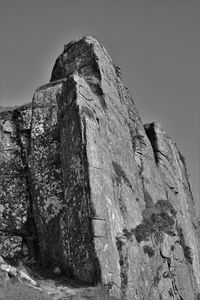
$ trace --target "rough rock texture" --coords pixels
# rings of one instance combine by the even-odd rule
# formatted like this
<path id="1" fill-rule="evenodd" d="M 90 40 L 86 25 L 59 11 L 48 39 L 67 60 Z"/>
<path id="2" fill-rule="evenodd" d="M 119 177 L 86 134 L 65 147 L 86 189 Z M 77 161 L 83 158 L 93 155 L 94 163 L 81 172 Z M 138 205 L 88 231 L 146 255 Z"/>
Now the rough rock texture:
<path id="1" fill-rule="evenodd" d="M 0 212 L 1 216 L 0 229 L 1 234 L 0 239 L 0 244 L 1 254 L 6 256 L 8 255 L 12 257 L 18 253 L 25 241 L 28 234 L 26 227 L 30 210 L 30 194 L 28 173 L 29 173 L 28 164 L 27 160 L 29 153 L 31 114 L 31 105 L 25 105 L 18 109 L 1 112 L 0 117 L 0 171 L 1 169 L 0 178 Z"/>
<path id="2" fill-rule="evenodd" d="M 32 105 L 1 112 L 1 152 L 0 160 L 2 188 L 0 202 L 0 212 L 2 216 L 0 226 L 1 255 L 5 257 L 21 255 L 38 260 L 42 265 L 60 269 L 62 273 L 88 283 L 94 284 L 101 282 L 110 289 L 110 294 L 120 299 L 158 299 L 197 300 L 200 295 L 200 259 L 198 225 L 194 212 L 194 204 L 184 159 L 171 139 L 158 124 L 142 124 L 131 95 L 120 79 L 120 69 L 114 65 L 104 47 L 91 37 L 85 37 L 65 45 L 63 53 L 57 59 L 52 72 L 50 83 L 36 90 Z"/>
<path id="3" fill-rule="evenodd" d="M 40 87 L 35 93 L 33 98 L 32 117 L 32 124 L 30 150 L 29 162 L 30 168 L 32 203 L 32 209 L 35 225 L 35 229 L 37 233 L 38 245 L 38 255 L 41 263 L 47 265 L 51 262 L 57 264 L 56 262 L 61 254 L 60 252 L 62 248 L 59 241 L 60 237 L 59 220 L 63 204 L 63 188 L 61 172 L 60 153 L 60 140 L 59 125 L 57 119 L 57 105 L 56 98 L 60 95 L 62 88 L 62 83 L 58 83 L 55 85 Z"/>

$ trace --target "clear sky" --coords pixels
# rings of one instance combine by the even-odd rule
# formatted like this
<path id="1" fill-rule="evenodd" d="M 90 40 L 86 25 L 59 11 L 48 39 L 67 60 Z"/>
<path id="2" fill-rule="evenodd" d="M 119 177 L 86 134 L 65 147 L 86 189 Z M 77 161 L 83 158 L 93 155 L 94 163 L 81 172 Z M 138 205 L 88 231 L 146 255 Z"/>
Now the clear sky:
<path id="1" fill-rule="evenodd" d="M 135 97 L 136 105 L 144 122 L 158 121 L 173 138 L 186 158 L 189 166 L 195 198 L 199 201 L 200 165 L 200 114 L 200 87 L 200 0 L 0 0 L 0 104 L 5 106 L 18 105 L 31 101 L 35 89 L 49 81 L 52 68 L 56 58 L 62 51 L 64 44 L 72 39 L 90 34 L 96 37 L 107 49 L 111 55 L 115 64 L 119 65 L 122 69 L 122 79 Z"/>

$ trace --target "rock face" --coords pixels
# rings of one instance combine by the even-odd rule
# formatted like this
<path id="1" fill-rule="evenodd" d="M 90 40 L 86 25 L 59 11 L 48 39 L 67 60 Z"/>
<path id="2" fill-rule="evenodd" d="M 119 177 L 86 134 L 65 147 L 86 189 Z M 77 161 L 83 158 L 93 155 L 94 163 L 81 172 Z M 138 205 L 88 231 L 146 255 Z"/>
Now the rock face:
<path id="1" fill-rule="evenodd" d="M 37 89 L 33 98 L 32 105 L 27 105 L 0 113 L 1 139 L 0 166 L 1 170 L 0 227 L 0 253 L 4 258 L 21 256 L 25 259 L 33 258 L 49 268 L 59 268 L 62 273 L 88 283 L 94 284 L 101 282 L 109 288 L 110 294 L 119 299 L 160 299 L 195 300 L 200 298 L 200 259 L 198 225 L 194 211 L 194 201 L 189 183 L 185 160 L 179 152 L 176 146 L 159 124 L 154 123 L 143 126 L 132 97 L 121 81 L 119 68 L 115 66 L 104 47 L 91 37 L 86 37 L 65 45 L 63 53 L 57 59 L 52 72 L 50 83 Z"/>
<path id="2" fill-rule="evenodd" d="M 29 173 L 28 162 L 30 143 L 31 105 L 24 105 L 18 109 L 1 112 L 0 117 L 0 124 L 1 128 L 0 133 L 0 167 L 1 171 L 0 176 L 1 187 L 0 192 L 0 212 L 1 216 L 0 229 L 1 234 L 0 239 L 0 244 L 1 254 L 5 256 L 15 256 L 22 248 L 28 232 L 26 227 L 30 213 L 30 207 L 31 203 L 30 196 L 30 185 L 28 173 Z"/>

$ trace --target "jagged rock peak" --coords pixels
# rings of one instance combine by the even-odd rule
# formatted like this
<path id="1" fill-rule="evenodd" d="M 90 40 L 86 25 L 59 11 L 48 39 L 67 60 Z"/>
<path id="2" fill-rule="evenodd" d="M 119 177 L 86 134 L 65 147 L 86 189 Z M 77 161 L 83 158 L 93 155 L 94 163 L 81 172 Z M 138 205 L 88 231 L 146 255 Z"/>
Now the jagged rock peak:
<path id="1" fill-rule="evenodd" d="M 88 81 L 90 79 L 90 75 L 94 77 L 95 76 L 97 81 L 99 80 L 101 75 L 113 65 L 111 57 L 108 54 L 104 46 L 99 43 L 94 37 L 90 36 L 86 36 L 78 40 L 73 41 L 64 46 L 64 50 L 62 54 L 57 59 L 53 69 L 50 81 L 54 81 L 60 79 L 65 78 L 73 74 L 77 74 L 88 77 Z M 113 67 L 113 72 L 115 69 Z"/>
<path id="2" fill-rule="evenodd" d="M 80 42 L 81 43 L 94 44 L 92 45 L 96 44 L 100 44 L 99 43 L 97 40 L 97 39 L 90 35 L 86 36 L 84 36 L 84 37 L 73 40 L 72 40 L 68 43 L 64 45 L 64 48 L 63 53 L 68 51 L 70 47 Z"/>
<path id="3" fill-rule="evenodd" d="M 115 66 L 105 48 L 93 37 L 88 36 L 66 45 L 62 54 L 56 60 L 51 77 L 51 82 L 37 89 L 33 98 L 32 105 L 23 106 L 11 111 L 0 113 L 0 166 L 1 170 L 0 211 L 1 215 L 0 228 L 0 256 L 15 259 L 20 257 L 25 261 L 35 261 L 52 270 L 59 269 L 61 274 L 92 284 L 100 282 L 118 299 L 136 300 L 143 299 L 156 300 L 160 299 L 195 300 L 200 296 L 200 253 L 198 225 L 194 212 L 194 205 L 185 162 L 173 141 L 157 122 L 143 126 L 131 94 L 121 81 L 119 68 Z"/>

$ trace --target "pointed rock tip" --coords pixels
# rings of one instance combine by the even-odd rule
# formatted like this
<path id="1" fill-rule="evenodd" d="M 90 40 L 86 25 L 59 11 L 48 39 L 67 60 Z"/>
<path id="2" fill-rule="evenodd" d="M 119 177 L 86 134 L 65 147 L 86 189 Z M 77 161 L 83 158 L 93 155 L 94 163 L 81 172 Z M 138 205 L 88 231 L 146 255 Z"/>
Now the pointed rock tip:
<path id="1" fill-rule="evenodd" d="M 90 71 L 92 76 L 99 76 L 96 74 L 100 71 L 96 71 L 99 69 L 98 62 L 96 62 L 100 60 L 104 62 L 104 68 L 108 68 L 109 64 L 112 64 L 112 60 L 106 50 L 104 46 L 97 41 L 98 40 L 92 36 L 88 35 L 79 39 L 71 40 L 68 44 L 64 45 L 64 49 L 62 53 L 57 58 L 52 71 L 50 81 L 51 82 L 59 80 L 63 78 L 67 78 L 70 74 L 81 73 L 81 75 L 85 74 L 87 77 L 89 76 L 84 73 Z M 88 66 L 88 70 L 84 70 L 84 67 Z M 114 68 L 113 73 L 114 75 Z"/>
<path id="2" fill-rule="evenodd" d="M 99 44 L 98 40 L 94 37 L 91 35 L 87 35 L 80 38 L 74 39 L 71 40 L 71 41 L 64 45 L 64 51 L 62 52 L 67 52 L 71 46 L 75 45 L 77 43 L 81 42 L 85 42 L 89 44 Z"/>

